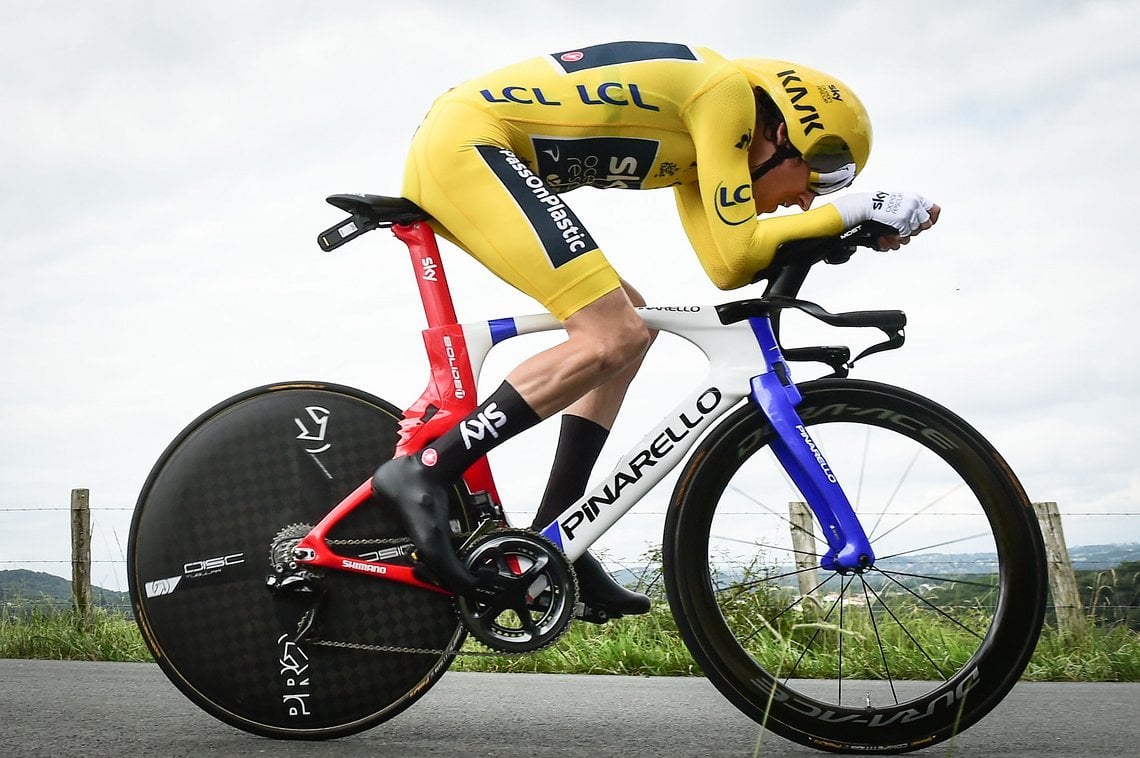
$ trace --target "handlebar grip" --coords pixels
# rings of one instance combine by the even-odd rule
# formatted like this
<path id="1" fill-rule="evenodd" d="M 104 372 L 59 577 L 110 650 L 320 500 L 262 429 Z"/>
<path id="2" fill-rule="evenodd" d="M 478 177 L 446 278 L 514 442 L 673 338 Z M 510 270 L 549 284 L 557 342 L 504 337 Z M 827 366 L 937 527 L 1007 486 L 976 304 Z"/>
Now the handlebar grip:
<path id="1" fill-rule="evenodd" d="M 872 220 L 868 220 L 851 228 L 840 235 L 839 239 L 846 244 L 870 247 L 874 248 L 879 237 L 899 234 L 898 230 L 888 224 Z"/>
<path id="2" fill-rule="evenodd" d="M 884 330 L 896 330 L 905 328 L 907 319 L 904 311 L 898 310 L 869 310 L 867 311 L 853 311 L 834 314 L 830 314 L 831 318 L 822 320 L 833 325 L 843 327 L 874 327 Z"/>

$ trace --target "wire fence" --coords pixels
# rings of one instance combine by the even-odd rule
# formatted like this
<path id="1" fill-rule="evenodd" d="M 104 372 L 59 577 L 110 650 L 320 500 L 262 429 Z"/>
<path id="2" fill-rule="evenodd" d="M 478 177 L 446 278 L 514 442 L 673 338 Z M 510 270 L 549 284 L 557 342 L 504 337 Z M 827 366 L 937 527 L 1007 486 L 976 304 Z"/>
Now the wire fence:
<path id="1" fill-rule="evenodd" d="M 1086 555 L 1082 547 L 1069 549 L 1077 554 L 1070 559 L 1071 571 L 1077 578 L 1084 612 L 1091 618 L 1112 621 L 1124 621 L 1140 627 L 1140 592 L 1136 585 L 1140 580 L 1134 571 L 1121 582 L 1111 561 L 1100 555 Z M 107 533 L 103 532 L 104 544 L 99 557 L 88 558 L 88 564 L 94 568 L 90 599 L 95 606 L 127 615 L 132 613 L 124 582 L 126 574 L 125 541 L 120 543 L 119 534 L 112 529 L 111 541 L 116 543 L 114 549 L 108 549 Z M 66 527 L 60 524 L 59 544 L 64 545 L 58 552 L 35 558 L 11 558 L 0 554 L 0 572 L 24 570 L 62 577 L 72 572 L 75 560 L 67 551 Z M 1140 513 L 1079 510 L 1063 512 L 1066 523 L 1073 524 L 1075 519 L 1086 518 L 1127 519 L 1138 526 L 1115 530 L 1118 534 L 1131 535 L 1140 531 Z M 8 528 L 11 520 L 20 514 L 39 513 L 64 514 L 73 510 L 70 506 L 0 507 L 0 530 Z M 102 532 L 105 521 L 114 521 L 120 526 L 122 517 L 132 512 L 133 507 L 90 507 L 91 532 Z M 23 602 L 34 601 L 36 607 L 51 611 L 64 611 L 74 607 L 74 600 L 45 595 L 37 598 L 18 598 Z M 1111 560 L 1140 562 L 1140 544 L 1124 543 Z M 663 520 L 666 514 L 663 510 L 633 510 L 625 518 Z M 637 573 L 647 569 L 638 560 L 625 557 L 609 564 Z M 18 602 L 7 583 L 0 581 L 0 605 Z M 100 577 L 105 577 L 109 571 L 123 580 L 115 582 L 122 590 L 99 587 Z M 531 512 L 508 512 L 508 517 L 516 523 L 529 523 Z M 1049 614 L 1054 617 L 1058 609 L 1050 592 Z M 122 557 L 105 557 L 116 552 Z M 646 552 L 652 552 L 652 546 L 646 544 Z"/>

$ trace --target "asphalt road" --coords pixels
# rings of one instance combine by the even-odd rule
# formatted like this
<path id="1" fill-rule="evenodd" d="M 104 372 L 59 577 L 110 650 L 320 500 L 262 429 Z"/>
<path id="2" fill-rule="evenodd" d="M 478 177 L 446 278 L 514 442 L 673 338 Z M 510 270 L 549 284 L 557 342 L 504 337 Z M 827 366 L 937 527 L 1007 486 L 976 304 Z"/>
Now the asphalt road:
<path id="1" fill-rule="evenodd" d="M 5 756 L 190 756 L 208 758 L 215 756 L 488 756 L 748 756 L 755 755 L 761 728 L 738 712 L 703 679 L 448 673 L 432 691 L 405 713 L 367 732 L 344 739 L 321 743 L 272 741 L 239 732 L 200 711 L 167 681 L 154 664 L 127 664 L 0 660 L 0 746 Z M 1002 758 L 1080 757 L 1117 758 L 1140 757 L 1140 684 L 1020 684 L 995 711 L 956 740 L 909 755 Z M 766 732 L 758 752 L 764 756 L 825 756 Z"/>

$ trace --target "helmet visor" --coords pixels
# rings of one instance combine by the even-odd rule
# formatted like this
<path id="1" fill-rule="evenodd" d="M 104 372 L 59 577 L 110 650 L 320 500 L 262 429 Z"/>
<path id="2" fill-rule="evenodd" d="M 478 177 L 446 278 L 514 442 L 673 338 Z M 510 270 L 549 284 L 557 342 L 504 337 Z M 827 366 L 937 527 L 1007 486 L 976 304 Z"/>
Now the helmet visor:
<path id="1" fill-rule="evenodd" d="M 826 195 L 848 187 L 853 181 L 855 177 L 855 163 L 846 164 L 835 170 L 822 172 L 813 170 L 810 175 L 809 182 L 809 189 L 817 195 Z"/>
<path id="2" fill-rule="evenodd" d="M 843 145 L 842 149 L 818 151 L 804 158 L 811 170 L 809 181 L 809 187 L 816 195 L 825 195 L 844 189 L 852 183 L 856 174 L 856 165 L 850 150 Z"/>

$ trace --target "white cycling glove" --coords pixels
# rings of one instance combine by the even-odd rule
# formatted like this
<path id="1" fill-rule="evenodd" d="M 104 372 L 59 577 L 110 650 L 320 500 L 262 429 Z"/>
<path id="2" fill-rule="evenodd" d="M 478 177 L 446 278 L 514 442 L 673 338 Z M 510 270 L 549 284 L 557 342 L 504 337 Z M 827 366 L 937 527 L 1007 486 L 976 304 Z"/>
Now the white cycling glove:
<path id="1" fill-rule="evenodd" d="M 910 236 L 924 223 L 930 219 L 929 211 L 935 204 L 918 194 L 909 192 L 876 192 L 872 193 L 854 193 L 837 198 L 832 203 L 840 213 L 846 230 L 858 224 L 871 220 L 891 226 L 903 237 Z"/>

